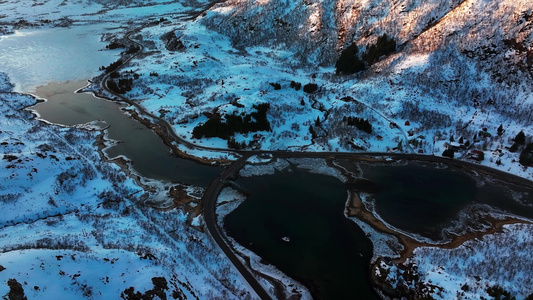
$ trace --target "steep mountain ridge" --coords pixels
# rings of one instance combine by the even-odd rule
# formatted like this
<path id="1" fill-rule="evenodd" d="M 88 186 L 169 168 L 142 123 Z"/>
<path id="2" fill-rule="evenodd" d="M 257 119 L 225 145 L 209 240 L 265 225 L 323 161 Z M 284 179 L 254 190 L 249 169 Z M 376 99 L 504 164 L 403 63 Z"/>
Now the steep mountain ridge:
<path id="1" fill-rule="evenodd" d="M 377 1 L 334 0 L 318 1 L 305 0 L 296 3 L 282 0 L 229 0 L 216 5 L 208 18 L 204 19 L 204 23 L 209 27 L 231 37 L 236 46 L 266 45 L 296 49 L 300 59 L 312 64 L 332 65 L 342 49 L 353 42 L 363 48 L 375 42 L 379 36 L 385 33 L 395 39 L 402 53 L 412 54 L 429 53 L 439 48 L 455 47 L 462 53 L 478 52 L 491 46 L 496 53 L 509 56 L 508 51 L 516 51 L 510 58 L 510 62 L 521 69 L 531 66 L 532 18 L 533 3 L 525 0 L 517 1 L 448 0 L 444 1 L 426 1 L 414 0 L 392 1 L 387 0 Z M 524 57 L 530 57 L 524 66 Z"/>

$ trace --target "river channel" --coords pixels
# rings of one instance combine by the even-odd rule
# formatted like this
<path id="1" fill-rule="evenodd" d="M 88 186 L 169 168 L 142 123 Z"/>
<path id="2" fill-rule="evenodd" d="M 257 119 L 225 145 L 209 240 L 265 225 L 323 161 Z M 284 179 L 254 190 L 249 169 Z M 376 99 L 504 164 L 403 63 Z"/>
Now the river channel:
<path id="1" fill-rule="evenodd" d="M 107 127 L 107 137 L 117 142 L 104 151 L 109 158 L 124 156 L 131 160 L 135 171 L 144 177 L 171 182 L 177 182 L 205 187 L 220 172 L 220 168 L 201 164 L 192 161 L 171 156 L 171 149 L 165 145 L 155 133 L 136 121 L 132 120 L 122 109 L 124 106 L 96 97 L 88 93 L 74 93 L 86 85 L 88 79 L 98 75 L 98 68 L 103 65 L 108 65 L 118 58 L 119 51 L 105 50 L 106 43 L 100 41 L 101 33 L 117 30 L 104 23 L 67 28 L 27 29 L 18 31 L 14 34 L 0 37 L 0 71 L 8 74 L 18 92 L 30 93 L 47 101 L 32 108 L 43 121 L 68 126 L 84 124 L 97 121 L 100 126 Z"/>
<path id="2" fill-rule="evenodd" d="M 74 93 L 86 84 L 85 80 L 70 82 L 52 83 L 36 88 L 34 94 L 48 100 L 31 108 L 38 113 L 41 119 L 52 123 L 70 126 L 83 124 L 101 120 L 102 125 L 107 127 L 107 137 L 115 141 L 114 145 L 104 150 L 109 158 L 124 156 L 132 161 L 133 169 L 144 177 L 159 180 L 189 184 L 206 187 L 212 179 L 216 178 L 221 168 L 200 164 L 191 160 L 184 159 L 171 155 L 171 151 L 154 132 L 130 117 L 120 109 L 126 106 L 95 97 L 91 94 L 81 93 Z"/>

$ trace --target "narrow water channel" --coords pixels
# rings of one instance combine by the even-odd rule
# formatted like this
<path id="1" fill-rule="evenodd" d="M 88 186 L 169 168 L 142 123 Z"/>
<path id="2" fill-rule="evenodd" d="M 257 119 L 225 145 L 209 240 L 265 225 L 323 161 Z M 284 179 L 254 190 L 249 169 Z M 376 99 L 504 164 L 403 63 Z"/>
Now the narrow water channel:
<path id="1" fill-rule="evenodd" d="M 86 85 L 86 81 L 74 81 L 70 82 L 55 82 L 36 88 L 34 95 L 48 100 L 46 102 L 37 104 L 33 109 L 39 114 L 40 118 L 52 123 L 70 126 L 88 123 L 94 121 L 103 121 L 103 125 L 108 126 L 108 138 L 119 142 L 104 151 L 110 159 L 122 155 L 132 161 L 134 170 L 144 177 L 160 180 L 203 186 L 207 186 L 212 179 L 216 178 L 221 168 L 200 164 L 193 161 L 172 156 L 171 151 L 152 130 L 132 119 L 121 110 L 123 106 L 116 103 L 95 97 L 91 94 L 74 92 Z"/>

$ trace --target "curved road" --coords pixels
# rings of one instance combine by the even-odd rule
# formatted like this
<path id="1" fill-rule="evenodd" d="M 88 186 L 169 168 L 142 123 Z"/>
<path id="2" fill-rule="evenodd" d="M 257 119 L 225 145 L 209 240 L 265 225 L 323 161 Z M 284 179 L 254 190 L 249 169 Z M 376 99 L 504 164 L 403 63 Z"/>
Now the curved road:
<path id="1" fill-rule="evenodd" d="M 214 179 L 204 193 L 202 199 L 204 206 L 203 213 L 206 226 L 215 241 L 241 274 L 243 277 L 254 290 L 261 299 L 271 299 L 271 298 L 262 285 L 257 281 L 250 271 L 235 254 L 232 249 L 222 236 L 217 225 L 217 218 L 215 210 L 218 195 L 223 187 L 226 179 L 230 176 L 237 174 L 240 169 L 245 165 L 249 156 L 243 156 L 223 171 L 218 178 Z"/>
<path id="2" fill-rule="evenodd" d="M 170 124 L 164 119 L 148 111 L 138 103 L 112 91 L 107 86 L 107 82 L 111 74 L 106 72 L 100 80 L 99 84 L 101 89 L 114 96 L 116 99 L 112 99 L 103 95 L 96 95 L 99 97 L 114 101 L 120 100 L 135 108 L 142 115 L 150 118 L 163 129 L 165 133 L 175 141 L 193 150 L 198 149 L 207 151 L 229 153 L 233 154 L 234 152 L 221 148 L 211 148 L 194 144 L 178 136 Z M 147 23 L 126 33 L 125 38 L 136 45 L 140 47 L 140 50 L 124 60 L 122 64 L 116 68 L 117 71 L 128 64 L 134 58 L 144 51 L 144 45 L 130 38 L 131 34 L 137 33 L 147 27 L 154 26 L 158 24 L 157 22 L 150 22 L 152 23 Z M 197 14 L 199 15 L 206 10 L 203 10 Z"/>
<path id="3" fill-rule="evenodd" d="M 434 156 L 411 154 L 377 153 L 350 153 L 328 152 L 302 152 L 280 151 L 230 151 L 226 149 L 211 148 L 197 145 L 183 139 L 176 134 L 171 125 L 162 118 L 150 113 L 140 105 L 121 95 L 116 94 L 109 90 L 106 84 L 110 74 L 101 76 L 100 87 L 120 100 L 125 102 L 134 107 L 143 115 L 149 117 L 165 130 L 166 134 L 174 141 L 193 149 L 240 154 L 240 158 L 232 163 L 215 179 L 211 183 L 206 190 L 202 198 L 204 206 L 203 211 L 205 223 L 213 239 L 261 299 L 272 299 L 264 288 L 256 279 L 251 272 L 235 254 L 220 232 L 217 223 L 216 210 L 216 200 L 228 177 L 237 175 L 239 170 L 243 167 L 250 156 L 261 153 L 268 154 L 281 158 L 319 158 L 342 159 L 357 159 L 363 157 L 373 156 L 390 157 L 396 159 L 414 160 L 441 163 L 467 169 L 473 169 L 479 172 L 490 173 L 519 185 L 533 187 L 533 182 L 521 177 L 488 167 L 463 161 Z M 144 45 L 130 39 L 131 34 L 138 32 L 147 27 L 156 25 L 158 23 L 148 23 L 127 33 L 124 37 L 140 47 L 139 51 L 125 60 L 117 70 L 128 64 L 131 60 L 144 51 Z M 196 17 L 206 10 L 202 10 L 192 17 Z"/>

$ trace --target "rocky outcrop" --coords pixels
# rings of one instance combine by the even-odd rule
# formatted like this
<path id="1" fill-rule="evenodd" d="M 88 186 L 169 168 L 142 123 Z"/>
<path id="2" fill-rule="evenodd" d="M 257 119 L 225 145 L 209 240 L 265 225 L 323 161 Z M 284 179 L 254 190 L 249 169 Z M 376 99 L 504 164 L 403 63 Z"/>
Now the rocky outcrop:
<path id="1" fill-rule="evenodd" d="M 171 31 L 161 36 L 161 40 L 164 42 L 165 48 L 169 51 L 181 51 L 185 49 L 186 48 L 184 44 L 182 42 L 176 35 L 174 31 Z"/>

